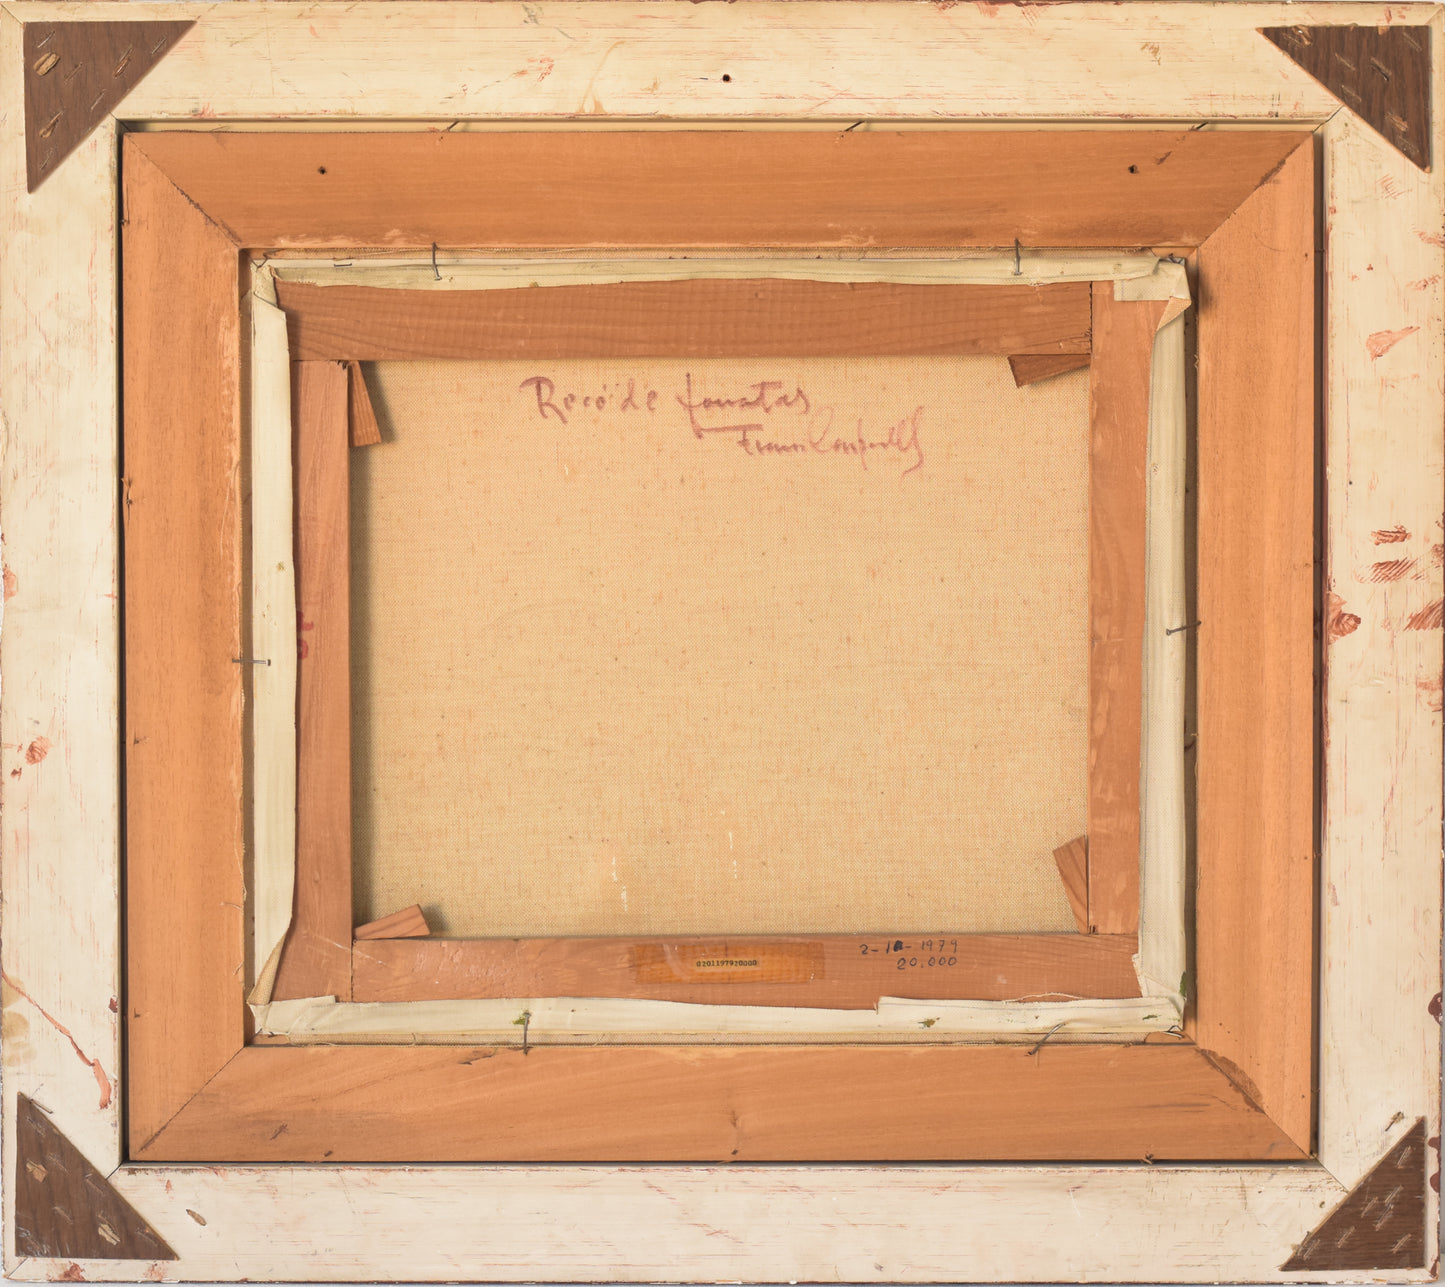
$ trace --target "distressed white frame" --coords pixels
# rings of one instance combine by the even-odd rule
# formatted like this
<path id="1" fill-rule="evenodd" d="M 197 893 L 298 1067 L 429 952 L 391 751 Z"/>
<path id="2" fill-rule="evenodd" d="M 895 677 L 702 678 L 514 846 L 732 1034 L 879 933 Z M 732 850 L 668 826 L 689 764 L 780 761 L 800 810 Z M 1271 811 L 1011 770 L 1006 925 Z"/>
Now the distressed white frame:
<path id="1" fill-rule="evenodd" d="M 25 1092 L 178 1252 L 174 1263 L 18 1260 L 13 1253 L 13 1193 L 6 1191 L 5 1271 L 12 1278 L 566 1281 L 1354 1280 L 1359 1274 L 1281 1275 L 1289 1253 L 1420 1116 L 1438 1136 L 1441 849 L 1440 629 L 1411 627 L 1439 601 L 1445 368 L 1445 22 L 1440 5 L 1190 3 L 947 5 L 874 0 L 443 3 L 72 4 L 0 3 L 0 245 L 0 501 L 7 601 L 0 645 L 0 838 L 5 1026 L 5 1123 Z M 760 1166 L 136 1167 L 123 1164 L 120 1069 L 118 546 L 125 484 L 117 476 L 117 131 L 121 122 L 160 127 L 274 123 L 338 129 L 379 120 L 472 128 L 708 123 L 835 127 L 847 124 L 1302 122 L 1318 126 L 1324 162 L 1326 620 L 1342 626 L 1325 651 L 1318 1163 L 1285 1166 Z M 32 196 L 25 192 L 20 22 L 183 17 L 197 25 Z M 1434 174 L 1420 172 L 1255 31 L 1262 26 L 1326 23 L 1431 25 L 1434 31 Z M 1414 535 L 1386 553 L 1418 559 L 1418 579 L 1371 581 L 1375 532 L 1401 527 Z M 5 1130 L 4 1175 L 14 1173 L 14 1130 Z M 1431 1258 L 1438 1197 L 1427 1189 Z M 1425 1269 L 1380 1276 L 1425 1282 Z"/>

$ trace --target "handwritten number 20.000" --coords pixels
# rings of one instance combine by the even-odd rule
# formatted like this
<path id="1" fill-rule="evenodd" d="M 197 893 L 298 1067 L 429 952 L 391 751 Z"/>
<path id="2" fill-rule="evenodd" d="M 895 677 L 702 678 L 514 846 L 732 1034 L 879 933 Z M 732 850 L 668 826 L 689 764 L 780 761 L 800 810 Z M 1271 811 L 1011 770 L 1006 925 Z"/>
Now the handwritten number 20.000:
<path id="1" fill-rule="evenodd" d="M 915 946 L 899 940 L 890 940 L 881 947 L 864 943 L 860 945 L 860 955 L 896 955 L 898 969 L 957 966 L 957 938 L 948 939 L 940 938 L 937 942 L 938 951 L 934 952 L 934 939 L 925 939 Z M 932 953 L 925 956 L 908 954 L 912 952 Z M 948 954 L 950 946 L 953 954 Z"/>

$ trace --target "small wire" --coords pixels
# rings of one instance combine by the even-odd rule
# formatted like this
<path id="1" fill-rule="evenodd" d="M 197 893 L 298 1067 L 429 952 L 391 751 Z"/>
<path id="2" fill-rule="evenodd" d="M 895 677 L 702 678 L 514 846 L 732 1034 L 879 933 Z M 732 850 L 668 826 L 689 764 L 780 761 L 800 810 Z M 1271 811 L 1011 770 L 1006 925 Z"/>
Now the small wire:
<path id="1" fill-rule="evenodd" d="M 1046 1042 L 1065 1025 L 1065 1021 L 1060 1021 L 1043 1036 L 1027 1053 L 1030 1056 L 1036 1055 Z"/>

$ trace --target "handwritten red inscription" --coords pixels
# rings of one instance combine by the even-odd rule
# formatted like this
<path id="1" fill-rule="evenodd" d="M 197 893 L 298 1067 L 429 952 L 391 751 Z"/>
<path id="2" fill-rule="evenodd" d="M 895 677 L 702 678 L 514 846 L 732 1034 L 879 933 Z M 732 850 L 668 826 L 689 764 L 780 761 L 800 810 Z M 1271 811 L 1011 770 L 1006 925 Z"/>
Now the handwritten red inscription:
<path id="1" fill-rule="evenodd" d="M 673 399 L 687 414 L 687 426 L 698 440 L 717 435 L 731 436 L 738 447 L 751 457 L 768 458 L 822 454 L 854 458 L 867 471 L 870 456 L 893 454 L 907 463 L 901 478 L 921 468 L 925 458 L 919 432 L 926 409 L 921 405 L 884 427 L 866 427 L 862 417 L 843 427 L 832 405 L 820 405 L 799 385 L 777 380 L 760 380 L 729 396 L 704 395 L 695 390 L 692 373 L 684 374 L 684 387 Z M 558 391 L 555 380 L 538 374 L 522 381 L 518 391 L 529 394 L 539 417 L 568 424 L 579 411 L 623 413 L 653 416 L 667 408 L 658 390 L 645 386 L 639 390 L 636 378 L 592 392 Z"/>
<path id="2" fill-rule="evenodd" d="M 582 394 L 567 391 L 558 399 L 555 382 L 544 376 L 534 376 L 522 381 L 518 389 L 533 391 L 540 418 L 554 417 L 566 425 L 577 408 L 605 411 L 610 404 L 617 410 L 656 412 L 659 391 L 647 389 L 639 395 L 635 379 L 629 379 L 626 393 L 621 395 L 604 384 L 600 393 Z"/>

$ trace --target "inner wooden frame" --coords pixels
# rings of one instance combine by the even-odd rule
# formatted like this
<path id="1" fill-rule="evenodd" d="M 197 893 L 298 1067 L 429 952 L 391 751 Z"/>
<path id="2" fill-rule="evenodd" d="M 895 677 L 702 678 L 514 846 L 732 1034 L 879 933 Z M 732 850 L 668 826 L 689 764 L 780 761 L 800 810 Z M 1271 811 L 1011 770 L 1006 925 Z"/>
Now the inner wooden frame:
<path id="1" fill-rule="evenodd" d="M 155 501 L 126 531 L 127 895 L 131 1155 L 138 1160 L 847 1159 L 1292 1159 L 1312 1144 L 1313 706 L 1313 146 L 1306 131 L 1037 133 L 980 134 L 327 135 L 159 135 L 127 137 L 123 150 L 126 480 Z M 1005 246 L 1016 240 L 1041 246 L 1163 246 L 1197 251 L 1199 278 L 1199 615 L 1231 630 L 1200 635 L 1195 1005 L 1188 1037 L 1164 1044 L 1025 1048 L 956 1046 L 573 1049 L 258 1047 L 245 1043 L 245 824 L 240 505 L 241 248 L 688 246 Z M 543 147 L 587 197 L 574 204 L 541 201 L 532 182 Z M 622 166 L 639 182 L 625 189 L 607 182 Z"/>
<path id="2" fill-rule="evenodd" d="M 1139 797 L 1144 567 L 1144 491 L 1151 352 L 1164 301 L 1116 301 L 1113 283 L 1064 282 L 1040 286 L 739 279 L 660 281 L 498 290 L 425 290 L 319 285 L 276 279 L 277 300 L 287 315 L 293 361 L 298 604 L 306 644 L 298 668 L 297 895 L 292 929 L 277 977 L 275 999 L 328 996 L 359 1002 L 554 996 L 617 997 L 743 1005 L 874 1007 L 882 996 L 996 999 L 1137 996 Z M 941 923 L 925 935 L 906 925 L 897 934 L 628 938 L 446 939 L 353 933 L 351 898 L 348 567 L 348 419 L 361 375 L 336 364 L 378 360 L 612 357 L 1077 355 L 1088 361 L 1092 350 L 1091 469 L 1090 827 L 1081 930 L 1112 926 L 1115 933 L 962 934 Z M 753 967 L 702 972 L 688 965 L 695 957 L 755 960 Z M 897 969 L 921 954 L 940 954 L 957 963 L 944 969 Z M 1094 312 L 1103 315 L 1104 350 L 1092 341 Z"/>

